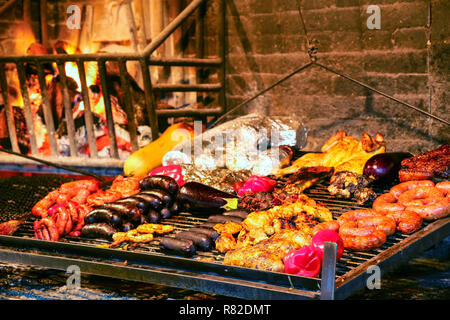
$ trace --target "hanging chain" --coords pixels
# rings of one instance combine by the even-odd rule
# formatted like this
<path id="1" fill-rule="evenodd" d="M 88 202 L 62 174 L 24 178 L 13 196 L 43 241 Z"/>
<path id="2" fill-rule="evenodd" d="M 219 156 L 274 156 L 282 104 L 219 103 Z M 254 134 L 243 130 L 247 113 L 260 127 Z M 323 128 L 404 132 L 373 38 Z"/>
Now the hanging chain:
<path id="1" fill-rule="evenodd" d="M 314 39 L 310 39 L 307 30 L 305 22 L 303 17 L 302 10 L 302 0 L 297 0 L 297 11 L 298 9 L 300 23 L 302 27 L 304 35 L 305 35 L 307 47 L 307 53 L 313 63 L 317 60 L 316 54 L 317 56 L 318 50 L 318 40 L 313 38 Z"/>

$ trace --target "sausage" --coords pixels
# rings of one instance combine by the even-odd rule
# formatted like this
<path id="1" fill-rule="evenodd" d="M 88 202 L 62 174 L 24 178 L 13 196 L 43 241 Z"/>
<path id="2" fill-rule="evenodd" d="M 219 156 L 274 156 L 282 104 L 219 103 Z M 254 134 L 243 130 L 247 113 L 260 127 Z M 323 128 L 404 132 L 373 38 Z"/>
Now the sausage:
<path id="1" fill-rule="evenodd" d="M 228 216 L 233 216 L 238 217 L 242 219 L 246 219 L 249 213 L 246 211 L 237 209 L 235 210 L 225 211 L 223 214 L 223 215 Z"/>
<path id="2" fill-rule="evenodd" d="M 167 208 L 163 208 L 162 210 L 161 208 L 160 214 L 162 218 L 167 219 L 171 217 L 172 215 L 171 210 Z"/>
<path id="3" fill-rule="evenodd" d="M 141 190 L 160 189 L 165 191 L 173 195 L 174 195 L 178 192 L 179 188 L 178 184 L 175 179 L 169 176 L 157 175 L 153 175 L 155 176 L 149 176 L 142 179 L 139 184 Z"/>
<path id="4" fill-rule="evenodd" d="M 199 227 L 194 227 L 189 229 L 188 231 L 190 232 L 201 233 L 206 235 L 213 241 L 215 241 L 219 235 L 217 231 L 211 228 L 201 227 L 201 226 Z"/>
<path id="5" fill-rule="evenodd" d="M 131 197 L 125 198 L 117 200 L 115 203 L 123 204 L 132 205 L 136 206 L 137 208 L 144 212 L 149 209 L 150 204 L 143 200 L 133 196 Z"/>
<path id="6" fill-rule="evenodd" d="M 173 205 L 174 197 L 173 198 L 172 195 L 167 192 L 163 190 L 157 189 L 151 189 L 153 190 L 149 190 L 141 191 L 139 194 L 153 195 L 161 199 L 163 208 L 164 207 L 171 207 L 172 203 Z"/>
<path id="7" fill-rule="evenodd" d="M 128 222 L 124 222 L 122 225 L 122 232 L 127 232 L 133 229 L 134 229 L 134 225 L 130 222 L 126 221 Z"/>
<path id="8" fill-rule="evenodd" d="M 136 215 L 141 214 L 143 211 L 138 208 L 137 207 L 137 206 L 131 203 L 121 203 L 113 202 L 111 203 L 107 203 L 103 204 L 100 208 L 104 208 L 109 209 L 123 216 L 128 216 L 132 217 Z"/>
<path id="9" fill-rule="evenodd" d="M 179 239 L 167 236 L 164 236 L 160 241 L 160 245 L 163 250 L 177 254 L 188 256 L 192 256 L 196 253 L 196 249 L 192 240 L 183 239 Z"/>
<path id="10" fill-rule="evenodd" d="M 146 216 L 146 220 L 149 222 L 147 223 L 158 223 L 161 219 L 161 215 L 158 211 L 151 209 L 147 212 Z"/>
<path id="11" fill-rule="evenodd" d="M 169 209 L 172 215 L 178 213 L 180 209 L 179 205 L 177 201 L 175 201 L 171 207 Z"/>
<path id="12" fill-rule="evenodd" d="M 223 223 L 230 221 L 234 222 L 241 223 L 243 219 L 235 216 L 216 215 L 211 215 L 207 220 L 208 222 Z"/>
<path id="13" fill-rule="evenodd" d="M 121 216 L 117 214 L 113 211 L 105 208 L 98 208 L 91 211 L 85 215 L 84 221 L 86 225 L 96 223 L 107 223 L 112 225 L 113 226 L 118 226 L 122 223 L 122 219 Z"/>
<path id="14" fill-rule="evenodd" d="M 92 224 L 86 225 L 81 229 L 81 235 L 82 237 L 91 238 L 99 238 L 103 239 L 112 240 L 112 237 L 114 233 L 118 232 L 118 230 L 106 223 L 96 223 Z"/>
<path id="15" fill-rule="evenodd" d="M 159 210 L 162 208 L 163 204 L 162 200 L 157 196 L 153 194 L 147 194 L 139 193 L 135 195 L 130 198 L 135 198 L 140 200 L 149 205 L 149 207 L 155 209 L 155 210 Z"/>
<path id="16" fill-rule="evenodd" d="M 181 231 L 175 235 L 175 238 L 180 239 L 185 239 L 193 241 L 194 244 L 196 248 L 203 251 L 207 251 L 212 249 L 212 243 L 211 238 L 206 235 L 203 233 L 197 233 L 189 231 Z"/>
<path id="17" fill-rule="evenodd" d="M 204 228 L 209 228 L 213 229 L 215 225 L 219 224 L 216 222 L 206 222 L 200 225 L 199 226 L 199 227 Z"/>

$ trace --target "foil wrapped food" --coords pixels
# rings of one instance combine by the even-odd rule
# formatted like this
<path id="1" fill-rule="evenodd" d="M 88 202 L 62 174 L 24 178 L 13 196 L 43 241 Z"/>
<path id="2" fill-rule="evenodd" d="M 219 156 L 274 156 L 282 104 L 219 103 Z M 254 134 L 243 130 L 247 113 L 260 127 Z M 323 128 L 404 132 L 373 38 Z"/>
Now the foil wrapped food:
<path id="1" fill-rule="evenodd" d="M 178 145 L 163 157 L 163 165 L 178 164 L 188 164 L 199 170 L 204 170 L 226 169 L 230 171 L 248 171 L 252 174 L 259 175 L 269 175 L 272 170 L 286 164 L 292 155 L 281 147 L 286 146 L 296 147 L 300 149 L 306 145 L 307 131 L 302 122 L 290 117 L 274 116 L 265 116 L 254 114 L 249 114 L 227 122 L 196 136 L 193 140 L 184 142 Z"/>

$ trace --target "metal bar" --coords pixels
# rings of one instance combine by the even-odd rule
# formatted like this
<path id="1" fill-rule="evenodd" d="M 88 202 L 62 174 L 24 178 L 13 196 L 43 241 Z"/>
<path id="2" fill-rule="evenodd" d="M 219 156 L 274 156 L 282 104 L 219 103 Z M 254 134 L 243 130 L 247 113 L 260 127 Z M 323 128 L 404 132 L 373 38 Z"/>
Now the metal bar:
<path id="1" fill-rule="evenodd" d="M 16 152 L 20 152 L 17 136 L 14 116 L 13 107 L 10 102 L 9 97 L 8 85 L 7 83 L 5 65 L 0 63 L 0 86 L 2 93 L 3 102 L 5 110 L 6 120 L 7 127 L 11 145 L 12 149 Z"/>
<path id="2" fill-rule="evenodd" d="M 3 152 L 17 156 L 37 162 L 50 166 L 61 169 L 73 172 L 82 174 L 83 175 L 91 176 L 101 181 L 105 180 L 100 176 L 94 174 L 90 172 L 67 166 L 59 164 L 46 160 L 14 152 L 13 151 L 2 148 L 0 148 L 0 152 Z"/>
<path id="3" fill-rule="evenodd" d="M 126 65 L 124 60 L 120 60 L 119 65 L 121 85 L 121 89 L 123 90 L 123 97 L 125 110 L 127 115 L 128 127 L 128 131 L 130 135 L 131 145 L 133 152 L 138 150 L 137 130 L 136 126 L 136 122 L 133 107 L 133 103 L 132 98 L 130 92 L 130 85 L 128 76 L 129 76 Z"/>
<path id="4" fill-rule="evenodd" d="M 81 93 L 83 98 L 84 108 L 84 116 L 87 134 L 90 153 L 90 156 L 94 158 L 98 158 L 98 153 L 94 128 L 93 122 L 93 118 L 89 96 L 89 90 L 87 86 L 86 77 L 85 67 L 83 61 L 78 60 L 77 63 L 80 78 L 81 86 Z"/>
<path id="5" fill-rule="evenodd" d="M 120 59 L 125 59 L 131 61 L 137 61 L 144 57 L 136 54 L 124 53 L 117 54 L 111 53 L 98 53 L 96 54 L 75 54 L 71 55 L 67 54 L 49 55 L 43 55 L 41 56 L 37 55 L 32 57 L 33 60 L 44 62 L 57 62 L 82 61 L 86 62 L 91 61 L 95 61 L 99 59 L 104 59 L 113 61 L 117 61 Z M 196 58 L 170 57 L 168 58 L 150 57 L 148 63 L 149 65 L 166 66 L 204 66 L 219 67 L 223 61 L 219 58 L 206 58 L 202 59 Z M 30 62 L 30 56 L 0 56 L 0 62 L 9 62 L 13 63 L 20 62 Z"/>
<path id="6" fill-rule="evenodd" d="M 440 118 L 428 112 L 423 110 L 408 103 L 400 100 L 383 92 L 368 85 L 347 75 L 321 64 L 315 61 L 314 64 L 328 71 L 344 78 L 363 87 L 368 89 L 385 97 L 398 103 L 414 110 L 434 119 L 447 125 L 450 126 L 450 122 Z"/>
<path id="7" fill-rule="evenodd" d="M 197 58 L 201 59 L 204 58 L 204 19 L 206 8 L 205 3 L 202 3 L 198 10 L 197 10 L 195 30 L 196 40 L 196 54 Z M 203 82 L 203 69 L 199 68 L 196 73 L 196 83 L 199 84 Z"/>
<path id="8" fill-rule="evenodd" d="M 135 52 L 139 52 L 137 37 L 136 26 L 134 14 L 132 6 L 132 0 L 127 0 L 127 1 L 120 3 L 125 5 L 126 6 L 127 16 L 129 27 L 133 48 Z"/>
<path id="9" fill-rule="evenodd" d="M 77 265 L 82 273 L 131 281 L 137 281 L 145 283 L 166 285 L 167 286 L 231 296 L 231 297 L 240 298 L 284 300 L 291 299 L 312 299 L 316 298 L 316 294 L 304 290 L 294 289 L 289 290 L 268 284 L 262 284 L 205 274 L 200 278 L 194 273 L 184 271 L 182 272 L 171 269 L 164 269 L 157 267 L 148 266 L 144 268 L 134 266 L 127 263 L 121 266 L 107 263 L 98 262 L 82 259 L 68 258 L 46 255 L 44 256 L 31 253 L 25 253 L 0 249 L 0 261 L 16 264 L 41 266 L 55 270 L 66 271 L 69 266 Z"/>
<path id="10" fill-rule="evenodd" d="M 219 107 L 215 108 L 211 108 L 193 109 L 166 109 L 156 110 L 156 114 L 159 116 L 189 116 L 214 115 L 218 115 L 223 113 L 223 108 Z"/>
<path id="11" fill-rule="evenodd" d="M 101 87 L 104 100 L 105 112 L 106 116 L 108 133 L 110 142 L 110 146 L 112 154 L 112 157 L 118 159 L 119 157 L 116 136 L 115 132 L 113 116 L 111 108 L 111 103 L 107 80 L 106 78 L 107 74 L 105 60 L 98 60 L 98 69 L 101 83 Z"/>
<path id="12" fill-rule="evenodd" d="M 220 83 L 215 83 L 211 84 L 154 84 L 153 86 L 153 90 L 157 91 L 172 92 L 183 92 L 206 91 L 217 91 L 221 90 L 222 86 Z"/>
<path id="13" fill-rule="evenodd" d="M 206 0 L 193 0 L 190 4 L 159 33 L 145 48 L 142 53 L 146 56 L 150 56 L 175 30 Z"/>
<path id="14" fill-rule="evenodd" d="M 219 31 L 218 38 L 218 54 L 222 62 L 222 64 L 219 69 L 219 80 L 222 85 L 222 87 L 219 93 L 219 99 L 218 104 L 227 112 L 228 110 L 226 98 L 226 49 L 227 51 L 226 44 L 226 30 L 227 26 L 226 17 L 226 11 L 227 7 L 226 4 L 226 0 L 219 0 L 219 22 L 218 33 Z"/>
<path id="15" fill-rule="evenodd" d="M 159 132 L 158 119 L 156 114 L 156 110 L 157 106 L 153 92 L 151 78 L 149 70 L 148 59 L 143 58 L 140 61 L 142 72 L 144 88 L 145 100 L 147 111 L 152 132 L 152 139 L 155 140 L 159 137 Z"/>
<path id="16" fill-rule="evenodd" d="M 30 145 L 32 155 L 37 155 L 38 151 L 35 132 L 34 118 L 32 113 L 31 106 L 28 89 L 26 82 L 25 72 L 24 67 L 22 63 L 17 63 L 16 66 L 18 74 L 19 82 L 23 101 L 24 105 L 24 112 L 27 129 Z"/>
<path id="17" fill-rule="evenodd" d="M 336 271 L 336 264 L 337 244 L 333 242 L 324 242 L 324 249 L 322 266 L 321 281 L 321 300 L 334 300 L 335 283 Z"/>
<path id="18" fill-rule="evenodd" d="M 56 259 L 61 262 L 69 261 L 74 265 L 74 254 L 80 262 L 86 261 L 99 270 L 107 270 L 115 266 L 115 273 L 106 274 L 107 276 L 147 282 L 142 275 L 152 269 L 159 273 L 150 278 L 155 283 L 169 285 L 179 287 L 222 294 L 235 297 L 256 299 L 282 297 L 286 299 L 311 299 L 318 298 L 318 279 L 309 278 L 232 266 L 224 268 L 222 264 L 202 262 L 187 258 L 143 252 L 137 252 L 97 247 L 93 244 L 81 244 L 45 241 L 21 237 L 0 236 L 0 259 L 9 261 L 14 256 L 17 263 L 28 263 L 23 260 L 30 256 L 35 259 L 34 263 L 41 266 L 56 268 L 58 264 L 51 260 Z M 4 254 L 12 251 L 8 248 L 34 249 L 33 252 L 16 252 L 8 258 Z M 214 279 L 214 286 L 210 286 L 209 280 Z"/>
<path id="19" fill-rule="evenodd" d="M 36 61 L 36 67 L 38 74 L 38 78 L 40 86 L 41 92 L 42 102 L 42 106 L 44 114 L 45 125 L 46 125 L 49 142 L 51 153 L 54 157 L 59 155 L 57 146 L 53 115 L 49 100 L 47 86 L 42 64 Z"/>
<path id="20" fill-rule="evenodd" d="M 57 63 L 58 67 L 60 79 L 60 84 L 63 97 L 63 101 L 64 107 L 67 130 L 69 141 L 70 152 L 70 156 L 78 156 L 78 152 L 77 147 L 75 140 L 75 126 L 73 117 L 72 104 L 70 100 L 69 90 L 68 89 L 67 78 L 65 68 L 65 64 L 61 63 Z"/>
<path id="21" fill-rule="evenodd" d="M 199 66 L 197 67 L 203 66 L 218 67 L 222 64 L 222 60 L 219 58 L 162 58 L 150 57 L 148 61 L 148 65 L 165 66 Z"/>
<path id="22" fill-rule="evenodd" d="M 15 56 L 6 56 L 0 57 L 0 62 L 28 62 L 32 59 L 33 61 L 46 62 L 56 62 L 60 61 L 65 62 L 77 60 L 88 61 L 105 60 L 116 61 L 119 59 L 124 58 L 128 60 L 139 60 L 142 56 L 141 54 L 124 52 L 122 53 L 99 53 L 77 54 L 55 54 L 43 55 L 23 56 L 19 55 Z"/>
<path id="23" fill-rule="evenodd" d="M 17 1 L 18 0 L 10 0 L 8 1 L 0 7 L 0 15 L 1 15 L 12 7 Z"/>
<path id="24" fill-rule="evenodd" d="M 40 22 L 41 40 L 42 46 L 43 44 L 46 48 L 48 45 L 48 31 L 47 12 L 47 0 L 39 0 L 40 6 Z"/>
<path id="25" fill-rule="evenodd" d="M 313 62 L 310 62 L 297 68 L 293 71 L 268 87 L 260 91 L 253 96 L 251 98 L 247 99 L 231 109 L 227 111 L 212 124 L 209 128 L 211 128 L 217 125 L 223 121 L 230 114 L 235 111 L 254 100 L 265 93 L 283 82 L 287 80 L 296 74 L 308 68 L 313 65 Z"/>

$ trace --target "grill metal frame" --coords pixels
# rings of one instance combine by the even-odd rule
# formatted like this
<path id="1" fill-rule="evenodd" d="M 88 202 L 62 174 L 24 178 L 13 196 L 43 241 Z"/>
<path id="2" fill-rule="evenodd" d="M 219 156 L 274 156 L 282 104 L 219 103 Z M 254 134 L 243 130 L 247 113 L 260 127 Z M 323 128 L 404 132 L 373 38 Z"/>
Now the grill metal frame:
<path id="1" fill-rule="evenodd" d="M 326 248 L 324 262 L 321 278 L 310 278 L 227 265 L 223 265 L 223 255 L 214 250 L 210 252 L 200 252 L 192 258 L 170 255 L 160 250 L 157 239 L 149 244 L 141 245 L 131 251 L 98 247 L 108 241 L 66 237 L 63 241 L 56 242 L 37 240 L 33 238 L 32 219 L 28 220 L 13 236 L 0 236 L 0 261 L 26 265 L 33 265 L 52 269 L 65 270 L 71 265 L 77 265 L 83 273 L 194 290 L 238 298 L 249 299 L 344 299 L 356 291 L 364 288 L 371 274 L 366 272 L 369 267 L 375 265 L 379 267 L 381 275 L 392 270 L 450 235 L 450 218 L 445 218 L 424 225 L 422 229 L 411 235 L 395 234 L 381 247 L 370 252 L 345 252 L 340 261 L 334 265 L 335 248 Z M 336 199 L 328 195 L 325 185 L 316 185 L 304 192 L 314 200 L 323 201 L 332 212 L 335 218 L 347 210 L 362 208 L 352 200 Z M 164 220 L 160 223 L 175 225 L 177 232 L 205 222 L 208 217 L 195 217 L 186 213 Z M 207 262 L 200 258 L 209 258 Z M 383 193 L 384 189 L 376 192 Z"/>
<path id="2" fill-rule="evenodd" d="M 225 87 L 225 0 L 219 0 L 218 29 L 218 53 L 216 57 L 204 57 L 204 22 L 207 0 L 192 0 L 141 52 L 133 53 L 60 54 L 52 55 L 18 56 L 6 56 L 0 57 L 0 87 L 5 107 L 6 120 L 12 151 L 20 153 L 13 113 L 13 107 L 9 101 L 5 65 L 11 63 L 16 66 L 20 85 L 20 89 L 24 104 L 24 114 L 30 141 L 31 154 L 38 158 L 44 158 L 38 151 L 36 145 L 36 138 L 30 101 L 25 76 L 25 63 L 36 65 L 42 98 L 45 124 L 48 131 L 51 156 L 44 159 L 59 164 L 73 164 L 86 167 L 98 166 L 121 167 L 123 163 L 119 156 L 109 94 L 107 89 L 106 68 L 106 62 L 117 62 L 121 71 L 121 83 L 126 102 L 123 108 L 127 113 L 132 150 L 137 150 L 137 132 L 134 123 L 134 109 L 130 94 L 130 84 L 124 76 L 127 61 L 134 61 L 139 63 L 142 73 L 145 99 L 153 140 L 159 137 L 158 118 L 165 117 L 185 116 L 203 119 L 208 116 L 218 116 L 226 110 Z M 94 62 L 98 63 L 98 69 L 104 100 L 108 133 L 112 154 L 112 159 L 98 158 L 93 127 L 93 120 L 86 82 L 86 73 L 84 62 Z M 70 157 L 61 157 L 58 151 L 56 136 L 43 67 L 45 63 L 55 63 L 58 67 L 64 104 L 65 117 L 70 145 Z M 67 62 L 73 62 L 77 64 L 81 86 L 81 94 L 85 107 L 85 121 L 89 145 L 91 152 L 89 158 L 78 157 L 75 139 L 74 119 L 71 112 L 71 103 L 67 89 L 67 77 L 63 68 Z M 185 20 L 196 12 L 196 44 L 197 58 L 158 58 L 151 56 L 182 24 Z M 218 83 L 203 83 L 199 71 L 197 78 L 197 84 L 158 84 L 152 83 L 149 66 L 178 66 L 202 68 L 207 67 L 217 68 L 218 74 Z M 193 110 L 177 109 L 156 110 L 155 91 L 169 92 L 218 92 L 218 106 Z M 1 156 L 0 163 L 28 164 L 33 162 L 12 156 Z"/>

